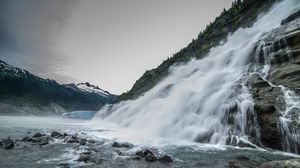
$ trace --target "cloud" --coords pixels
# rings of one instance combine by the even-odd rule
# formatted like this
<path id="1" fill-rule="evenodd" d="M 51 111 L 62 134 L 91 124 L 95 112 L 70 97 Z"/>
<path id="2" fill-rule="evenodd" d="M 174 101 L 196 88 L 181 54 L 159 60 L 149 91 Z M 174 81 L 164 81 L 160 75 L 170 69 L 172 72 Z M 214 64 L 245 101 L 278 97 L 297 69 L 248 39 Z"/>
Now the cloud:
<path id="1" fill-rule="evenodd" d="M 61 65 L 68 63 L 68 58 L 57 51 L 57 46 L 58 40 L 63 31 L 64 24 L 66 24 L 69 12 L 77 3 L 77 1 L 71 0 L 28 0 L 24 1 L 14 0 L 0 0 L 0 59 L 19 67 L 24 68 L 35 73 L 43 76 L 52 77 L 56 76 L 59 73 Z"/>

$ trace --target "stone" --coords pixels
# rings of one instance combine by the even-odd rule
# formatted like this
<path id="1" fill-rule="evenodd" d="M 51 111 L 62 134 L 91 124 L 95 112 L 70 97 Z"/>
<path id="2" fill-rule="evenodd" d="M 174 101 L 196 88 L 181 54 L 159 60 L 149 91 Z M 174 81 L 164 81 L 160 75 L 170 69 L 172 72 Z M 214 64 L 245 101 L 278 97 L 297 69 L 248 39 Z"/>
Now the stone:
<path id="1" fill-rule="evenodd" d="M 43 146 L 44 145 L 50 144 L 49 143 L 49 142 L 48 138 L 44 138 L 40 140 L 38 144 Z"/>
<path id="2" fill-rule="evenodd" d="M 32 142 L 33 140 L 34 139 L 27 137 L 29 136 L 27 136 L 23 138 L 19 141 L 28 142 Z"/>
<path id="3" fill-rule="evenodd" d="M 50 137 L 55 138 L 59 138 L 63 136 L 62 134 L 56 131 L 52 131 L 51 135 L 50 136 Z"/>
<path id="4" fill-rule="evenodd" d="M 131 148 L 134 146 L 132 144 L 126 143 L 122 143 L 114 142 L 112 145 L 112 147 L 119 148 Z"/>
<path id="5" fill-rule="evenodd" d="M 78 139 L 73 137 L 73 135 L 71 138 L 67 140 L 67 143 L 80 143 Z"/>
<path id="6" fill-rule="evenodd" d="M 143 151 L 138 151 L 134 154 L 140 157 L 144 157 L 145 156 Z"/>
<path id="7" fill-rule="evenodd" d="M 169 163 L 173 162 L 173 161 L 171 157 L 167 155 L 165 155 L 157 160 L 160 162 L 165 163 Z"/>
<path id="8" fill-rule="evenodd" d="M 87 162 L 91 160 L 91 156 L 87 154 L 80 154 L 79 158 L 76 160 L 79 162 Z"/>
<path id="9" fill-rule="evenodd" d="M 96 141 L 92 139 L 89 139 L 88 142 L 89 143 L 93 144 L 97 142 Z"/>
<path id="10" fill-rule="evenodd" d="M 38 132 L 36 133 L 31 137 L 36 138 L 44 136 L 40 133 Z"/>
<path id="11" fill-rule="evenodd" d="M 241 161 L 245 161 L 250 160 L 250 158 L 246 156 L 237 156 L 236 159 Z"/>
<path id="12" fill-rule="evenodd" d="M 57 165 L 59 166 L 57 167 L 68 168 L 71 166 L 67 163 L 61 163 Z"/>
<path id="13" fill-rule="evenodd" d="M 82 145 L 86 145 L 87 140 L 83 138 L 81 140 L 80 138 L 79 144 Z"/>
<path id="14" fill-rule="evenodd" d="M 7 139 L 3 139 L 2 142 L 5 150 L 6 149 L 13 149 L 15 145 L 14 141 L 8 138 Z"/>
<path id="15" fill-rule="evenodd" d="M 158 160 L 154 155 L 149 154 L 145 156 L 145 161 L 150 162 L 154 162 Z"/>
<path id="16" fill-rule="evenodd" d="M 144 155 L 145 161 L 150 162 L 154 162 L 158 160 L 155 156 L 150 150 L 146 149 L 144 152 Z"/>

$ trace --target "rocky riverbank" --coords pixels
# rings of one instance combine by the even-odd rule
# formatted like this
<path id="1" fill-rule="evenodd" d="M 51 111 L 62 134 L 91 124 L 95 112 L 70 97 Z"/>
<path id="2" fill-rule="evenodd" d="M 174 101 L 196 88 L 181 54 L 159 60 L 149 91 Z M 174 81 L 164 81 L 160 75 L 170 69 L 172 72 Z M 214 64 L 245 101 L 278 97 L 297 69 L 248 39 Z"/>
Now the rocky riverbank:
<path id="1" fill-rule="evenodd" d="M 0 160 L 1 165 L 5 167 L 60 167 L 62 168 L 73 167 L 157 167 L 213 167 L 235 168 L 240 167 L 256 167 L 261 166 L 263 168 L 282 162 L 279 161 L 269 162 L 280 159 L 291 159 L 294 157 L 275 154 L 269 154 L 249 149 L 245 150 L 227 149 L 230 154 L 224 154 L 224 151 L 216 151 L 212 152 L 209 150 L 198 153 L 188 148 L 183 150 L 179 148 L 182 152 L 171 150 L 167 150 L 149 146 L 141 147 L 130 143 L 98 138 L 93 138 L 82 132 L 75 133 L 65 132 L 49 131 L 47 132 L 29 132 L 20 139 L 16 139 L 9 137 L 1 139 L 0 150 L 1 155 Z M 298 165 L 300 160 L 292 160 L 290 161 L 284 161 L 285 165 L 294 164 L 296 161 Z M 231 153 L 231 150 L 236 150 L 236 153 Z M 251 155 L 252 152 L 257 154 Z"/>

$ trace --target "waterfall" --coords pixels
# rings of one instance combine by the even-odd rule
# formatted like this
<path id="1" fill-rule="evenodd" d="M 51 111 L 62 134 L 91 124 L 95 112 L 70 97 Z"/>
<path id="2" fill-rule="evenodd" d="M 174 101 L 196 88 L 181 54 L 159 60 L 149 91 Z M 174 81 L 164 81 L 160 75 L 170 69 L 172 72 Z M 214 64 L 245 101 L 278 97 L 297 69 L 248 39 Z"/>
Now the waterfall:
<path id="1" fill-rule="evenodd" d="M 135 100 L 129 100 L 115 105 L 103 107 L 92 121 L 98 123 L 100 127 L 103 122 L 115 123 L 120 128 L 124 128 L 132 130 L 137 136 L 144 137 L 158 137 L 171 138 L 183 140 L 222 145 L 226 144 L 241 145 L 245 142 L 252 141 L 251 138 L 259 138 L 259 129 L 253 108 L 254 104 L 252 97 L 246 84 L 249 76 L 249 69 L 250 61 L 254 56 L 253 51 L 258 41 L 266 36 L 266 33 L 280 26 L 281 20 L 288 16 L 294 10 L 300 7 L 298 0 L 285 0 L 275 5 L 269 12 L 262 16 L 249 28 L 241 28 L 229 36 L 226 41 L 210 50 L 206 57 L 200 60 L 192 60 L 186 64 L 182 64 L 170 67 L 168 76 L 153 88 Z"/>

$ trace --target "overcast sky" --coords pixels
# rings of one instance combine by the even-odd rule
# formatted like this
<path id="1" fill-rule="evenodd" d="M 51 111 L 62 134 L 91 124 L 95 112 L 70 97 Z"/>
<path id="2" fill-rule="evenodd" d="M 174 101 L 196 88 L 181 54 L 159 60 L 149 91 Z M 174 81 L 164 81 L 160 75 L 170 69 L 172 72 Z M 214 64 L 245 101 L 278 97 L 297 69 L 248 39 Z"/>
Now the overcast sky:
<path id="1" fill-rule="evenodd" d="M 137 79 L 147 70 L 157 67 L 161 62 L 191 42 L 206 25 L 222 12 L 223 8 L 230 8 L 232 0 L 22 0 L 0 0 L 0 59 L 14 65 L 28 70 L 43 77 L 55 79 L 62 83 L 87 81 L 113 93 L 118 94 L 129 90 Z"/>

